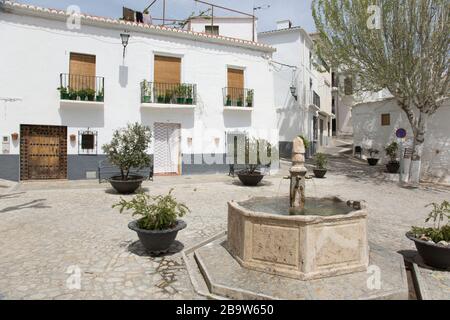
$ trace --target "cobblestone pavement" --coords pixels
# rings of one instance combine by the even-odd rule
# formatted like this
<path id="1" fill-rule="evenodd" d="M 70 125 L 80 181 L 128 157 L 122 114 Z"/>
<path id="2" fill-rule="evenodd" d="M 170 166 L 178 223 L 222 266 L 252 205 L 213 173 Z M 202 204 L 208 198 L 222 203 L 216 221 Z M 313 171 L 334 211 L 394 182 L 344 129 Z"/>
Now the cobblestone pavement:
<path id="1" fill-rule="evenodd" d="M 181 258 L 180 251 L 226 229 L 227 201 L 245 199 L 252 196 L 288 195 L 288 181 L 282 179 L 285 169 L 277 175 L 266 178 L 262 186 L 257 188 L 242 187 L 237 180 L 222 175 L 184 177 L 157 177 L 154 182 L 148 182 L 143 186 L 153 195 L 166 193 L 172 188 L 177 199 L 187 204 L 192 213 L 185 218 L 188 228 L 181 232 L 168 254 L 160 257 L 153 257 L 146 254 L 139 242 L 135 233 L 127 228 L 127 223 L 133 219 L 130 214 L 120 214 L 110 207 L 121 198 L 106 184 L 99 185 L 96 181 L 64 181 L 23 183 L 12 189 L 0 189 L 0 299 L 201 299 L 193 290 L 188 275 Z M 371 178 L 371 169 L 360 163 L 341 158 L 332 158 L 328 179 L 308 181 L 308 196 L 340 195 L 345 198 L 356 200 L 366 200 L 370 210 L 369 225 L 369 240 L 397 251 L 413 249 L 413 244 L 403 236 L 412 224 L 422 224 L 428 209 L 423 207 L 431 201 L 450 200 L 450 191 L 445 188 L 423 188 L 415 190 L 400 189 L 396 184 Z M 71 288 L 76 271 L 71 266 L 78 267 L 81 273 L 81 289 Z"/>

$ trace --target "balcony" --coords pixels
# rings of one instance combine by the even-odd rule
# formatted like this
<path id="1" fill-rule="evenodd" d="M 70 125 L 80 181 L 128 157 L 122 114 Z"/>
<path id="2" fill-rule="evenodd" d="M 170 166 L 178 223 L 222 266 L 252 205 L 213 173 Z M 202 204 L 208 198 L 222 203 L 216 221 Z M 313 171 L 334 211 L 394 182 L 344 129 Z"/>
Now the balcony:
<path id="1" fill-rule="evenodd" d="M 253 109 L 254 101 L 254 89 L 237 88 L 233 88 L 227 87 L 223 89 L 224 109 L 227 110 L 250 111 L 254 110 Z"/>
<path id="2" fill-rule="evenodd" d="M 146 108 L 170 108 L 191 109 L 195 108 L 197 101 L 197 88 L 195 84 L 161 83 L 150 82 L 145 80 L 141 84 L 141 107 Z"/>
<path id="3" fill-rule="evenodd" d="M 102 106 L 104 103 L 104 77 L 90 76 L 60 73 L 60 86 L 58 89 L 60 93 L 61 105 L 97 105 Z"/>

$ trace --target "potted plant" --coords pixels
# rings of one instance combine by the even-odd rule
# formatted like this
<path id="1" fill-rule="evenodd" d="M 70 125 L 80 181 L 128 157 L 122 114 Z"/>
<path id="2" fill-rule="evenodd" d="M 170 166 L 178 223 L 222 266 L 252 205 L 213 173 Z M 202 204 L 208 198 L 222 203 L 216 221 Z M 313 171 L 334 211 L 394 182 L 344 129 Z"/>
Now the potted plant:
<path id="1" fill-rule="evenodd" d="M 85 90 L 88 102 L 89 101 L 94 101 L 96 92 L 95 91 L 95 90 L 90 88 Z"/>
<path id="2" fill-rule="evenodd" d="M 314 158 L 314 161 L 315 167 L 313 170 L 314 174 L 316 178 L 324 178 L 327 172 L 327 168 L 328 160 L 327 155 L 326 155 L 322 153 L 317 153 Z"/>
<path id="3" fill-rule="evenodd" d="M 164 95 L 160 94 L 159 94 L 157 98 L 158 103 L 164 103 L 165 99 Z"/>
<path id="4" fill-rule="evenodd" d="M 60 99 L 63 100 L 68 100 L 69 98 L 69 92 L 67 87 L 59 87 L 58 89 L 60 92 Z"/>
<path id="5" fill-rule="evenodd" d="M 135 192 L 141 185 L 145 178 L 138 175 L 130 175 L 131 168 L 141 169 L 150 165 L 151 161 L 150 157 L 146 152 L 151 140 L 151 133 L 150 128 L 143 126 L 138 123 L 134 124 L 128 124 L 127 128 L 116 130 L 110 143 L 103 146 L 102 148 L 110 163 L 119 167 L 120 171 L 120 175 L 111 177 L 109 181 L 114 189 L 121 194 L 130 194 Z"/>
<path id="6" fill-rule="evenodd" d="M 97 93 L 96 100 L 98 102 L 103 102 L 104 100 L 104 90 L 103 88 Z"/>
<path id="7" fill-rule="evenodd" d="M 239 107 L 242 107 L 243 105 L 243 98 L 241 94 L 238 98 L 237 102 L 237 106 Z"/>
<path id="8" fill-rule="evenodd" d="M 79 97 L 81 101 L 86 101 L 87 96 L 87 92 L 86 89 L 82 89 L 78 91 L 78 97 Z"/>
<path id="9" fill-rule="evenodd" d="M 69 97 L 69 99 L 72 100 L 77 100 L 78 98 L 78 91 L 74 90 L 70 88 L 69 89 L 69 93 L 68 91 Z"/>
<path id="10" fill-rule="evenodd" d="M 186 213 L 190 212 L 189 208 L 183 204 L 179 203 L 172 195 L 173 188 L 168 195 L 164 196 L 151 197 L 143 193 L 137 195 L 130 201 L 122 200 L 112 208 L 119 208 L 121 213 L 125 210 L 131 210 L 134 216 L 142 216 L 139 220 L 133 221 L 129 223 L 128 227 L 132 230 L 137 232 L 140 241 L 147 251 L 154 253 L 162 253 L 167 252 L 170 247 L 175 240 L 178 232 L 187 226 L 185 222 L 178 219 L 183 217 Z"/>
<path id="11" fill-rule="evenodd" d="M 187 86 L 186 89 L 186 104 L 191 105 L 193 105 L 193 88 L 189 86 Z"/>
<path id="12" fill-rule="evenodd" d="M 184 84 L 180 84 L 174 91 L 175 97 L 176 95 L 177 104 L 185 104 L 186 98 L 186 87 Z"/>
<path id="13" fill-rule="evenodd" d="M 433 208 L 425 222 L 433 220 L 434 226 L 429 228 L 417 227 L 412 227 L 412 230 L 405 235 L 414 242 L 419 254 L 427 265 L 441 269 L 450 269 L 450 225 L 449 221 L 450 215 L 450 204 L 448 201 L 444 201 L 440 204 L 434 203 L 428 205 L 427 207 L 433 207 Z M 447 221 L 446 225 L 442 225 L 445 221 L 446 219 Z"/>
<path id="14" fill-rule="evenodd" d="M 379 151 L 375 149 L 372 148 L 368 150 L 369 154 L 369 158 L 367 158 L 367 160 L 370 166 L 376 166 L 378 164 L 379 160 L 378 158 L 374 158 L 376 157 L 374 156 L 379 154 Z"/>
<path id="15" fill-rule="evenodd" d="M 145 79 L 142 83 L 142 97 L 143 103 L 150 103 L 151 99 L 151 94 L 149 82 L 146 80 Z"/>
<path id="16" fill-rule="evenodd" d="M 261 165 L 270 165 L 270 161 L 267 163 L 263 163 L 262 156 L 261 152 L 267 153 L 263 155 L 268 158 L 266 159 L 271 159 L 272 154 L 273 150 L 271 144 L 265 140 L 261 139 L 252 139 L 246 138 L 244 146 L 237 146 L 240 147 L 244 147 L 245 163 L 246 169 L 242 170 L 237 173 L 239 179 L 243 185 L 248 186 L 256 186 L 263 180 L 264 176 L 259 169 Z"/>
<path id="17" fill-rule="evenodd" d="M 253 105 L 253 100 L 254 94 L 253 90 L 249 90 L 247 96 L 246 100 L 247 104 L 247 107 L 252 107 Z"/>
<path id="18" fill-rule="evenodd" d="M 398 173 L 398 172 L 400 168 L 400 163 L 401 162 L 397 161 L 398 143 L 394 141 L 392 143 L 385 147 L 385 151 L 390 160 L 389 161 L 386 165 L 387 171 L 394 174 Z"/>
<path id="19" fill-rule="evenodd" d="M 167 90 L 169 91 L 166 91 L 164 98 L 164 103 L 169 104 L 170 104 L 172 99 L 173 93 L 174 92 Z"/>
<path id="20" fill-rule="evenodd" d="M 232 104 L 231 95 L 227 95 L 226 98 L 226 106 L 231 106 Z"/>

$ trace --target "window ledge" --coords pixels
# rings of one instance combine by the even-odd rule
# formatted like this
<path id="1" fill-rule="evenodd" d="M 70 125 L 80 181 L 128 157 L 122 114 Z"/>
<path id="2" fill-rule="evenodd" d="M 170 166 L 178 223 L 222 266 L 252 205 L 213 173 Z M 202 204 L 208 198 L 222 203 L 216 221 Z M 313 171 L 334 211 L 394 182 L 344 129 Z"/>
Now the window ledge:
<path id="1" fill-rule="evenodd" d="M 244 107 L 230 106 L 226 106 L 225 105 L 224 110 L 229 111 L 248 111 L 246 112 L 251 111 L 249 112 L 253 111 L 254 108 L 252 107 Z"/>
<path id="2" fill-rule="evenodd" d="M 68 106 L 104 106 L 104 102 L 92 101 L 71 100 L 60 100 L 60 103 L 61 107 Z"/>
<path id="3" fill-rule="evenodd" d="M 187 110 L 196 108 L 196 105 L 176 104 L 171 104 L 151 103 L 141 103 L 141 108 L 163 109 L 187 109 Z"/>

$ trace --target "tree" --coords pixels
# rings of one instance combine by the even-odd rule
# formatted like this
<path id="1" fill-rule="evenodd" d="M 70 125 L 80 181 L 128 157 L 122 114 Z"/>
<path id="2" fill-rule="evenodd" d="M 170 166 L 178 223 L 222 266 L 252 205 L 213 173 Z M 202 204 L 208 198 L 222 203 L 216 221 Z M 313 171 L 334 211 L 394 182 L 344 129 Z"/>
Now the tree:
<path id="1" fill-rule="evenodd" d="M 146 152 L 151 141 L 151 132 L 149 128 L 138 123 L 133 124 L 128 124 L 126 128 L 119 129 L 114 132 L 112 140 L 109 144 L 105 144 L 102 148 L 108 159 L 113 165 L 117 165 L 120 169 L 122 180 L 128 180 L 130 170 L 133 168 L 141 169 L 150 165 L 151 160 L 149 155 Z"/>
<path id="2" fill-rule="evenodd" d="M 312 9 L 316 26 L 320 35 L 317 44 L 317 53 L 331 65 L 353 75 L 357 79 L 353 90 L 376 92 L 387 88 L 407 116 L 413 133 L 413 147 L 412 164 L 410 170 L 410 182 L 415 184 L 419 182 L 421 160 L 428 120 L 449 97 L 450 11 L 450 2 L 445 0 L 313 0 Z"/>

